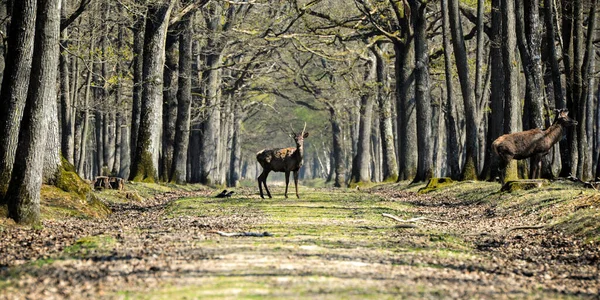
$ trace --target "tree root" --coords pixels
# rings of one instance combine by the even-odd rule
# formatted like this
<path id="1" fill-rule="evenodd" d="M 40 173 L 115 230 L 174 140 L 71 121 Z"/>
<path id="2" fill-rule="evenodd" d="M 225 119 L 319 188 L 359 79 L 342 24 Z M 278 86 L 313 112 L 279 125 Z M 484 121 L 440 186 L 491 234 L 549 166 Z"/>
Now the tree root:
<path id="1" fill-rule="evenodd" d="M 428 221 L 436 223 L 449 224 L 451 224 L 450 223 L 446 221 L 433 219 L 426 217 L 418 217 L 405 220 L 393 215 L 385 213 L 383 213 L 382 216 L 390 218 L 402 223 L 415 223 L 418 221 Z M 414 228 L 412 227 L 406 227 L 409 228 Z"/>
<path id="2" fill-rule="evenodd" d="M 520 230 L 537 229 L 542 229 L 546 227 L 545 225 L 537 225 L 533 226 L 519 226 L 511 227 L 505 230 L 504 234 L 511 232 L 511 231 Z"/>
<path id="3" fill-rule="evenodd" d="M 236 236 L 247 236 L 262 237 L 273 236 L 273 234 L 265 231 L 265 232 L 260 233 L 254 232 L 230 232 L 214 231 L 210 231 L 211 233 L 215 233 L 220 235 L 223 236 L 231 237 Z"/>

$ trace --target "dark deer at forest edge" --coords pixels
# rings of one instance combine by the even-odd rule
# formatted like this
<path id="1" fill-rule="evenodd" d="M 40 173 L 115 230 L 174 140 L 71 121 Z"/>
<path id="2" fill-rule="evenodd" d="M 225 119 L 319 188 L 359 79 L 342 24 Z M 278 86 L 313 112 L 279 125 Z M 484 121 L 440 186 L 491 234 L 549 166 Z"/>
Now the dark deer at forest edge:
<path id="1" fill-rule="evenodd" d="M 575 126 L 578 122 L 568 117 L 568 109 L 557 109 L 555 121 L 550 127 L 545 130 L 538 129 L 533 129 L 521 132 L 506 134 L 501 136 L 494 141 L 492 145 L 493 150 L 500 157 L 500 170 L 504 169 L 514 159 L 519 160 L 531 157 L 534 157 L 536 162 L 532 167 L 532 178 L 539 178 L 541 171 L 541 157 L 548 153 L 551 148 L 555 144 L 562 138 L 565 128 Z M 503 178 L 500 179 L 503 183 Z"/>
<path id="2" fill-rule="evenodd" d="M 265 149 L 257 153 L 257 160 L 264 169 L 258 178 L 258 184 L 261 198 L 264 198 L 262 186 L 264 185 L 264 187 L 269 198 L 273 198 L 268 190 L 266 182 L 268 175 L 271 171 L 280 172 L 285 172 L 285 179 L 286 183 L 285 192 L 285 198 L 287 198 L 290 172 L 294 172 L 294 180 L 296 195 L 299 199 L 298 188 L 298 172 L 302 165 L 304 151 L 303 146 L 304 139 L 309 136 L 309 132 L 305 132 L 306 126 L 306 122 L 301 133 L 296 134 L 292 131 L 290 135 L 295 141 L 296 147 L 283 148 L 277 149 Z"/>

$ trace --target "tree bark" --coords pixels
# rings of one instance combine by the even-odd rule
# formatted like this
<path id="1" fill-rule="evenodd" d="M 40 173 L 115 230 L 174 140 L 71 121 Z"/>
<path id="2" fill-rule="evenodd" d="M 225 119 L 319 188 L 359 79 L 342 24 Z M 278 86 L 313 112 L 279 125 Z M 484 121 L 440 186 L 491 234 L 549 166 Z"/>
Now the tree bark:
<path id="1" fill-rule="evenodd" d="M 6 62 L 0 94 L 0 137 L 0 204 L 7 202 L 4 198 L 10 181 L 17 147 L 20 125 L 24 107 L 26 102 L 33 51 L 36 18 L 37 0 L 22 0 L 14 4 L 8 42 L 9 47 L 6 58 Z"/>
<path id="2" fill-rule="evenodd" d="M 574 111 L 573 94 L 573 63 L 572 59 L 573 55 L 573 22 L 574 18 L 573 13 L 573 1 L 569 0 L 562 0 L 562 34 L 563 47 L 562 51 L 565 77 L 565 85 L 566 107 L 570 112 L 571 117 L 575 119 L 576 111 Z M 566 147 L 561 147 L 561 160 L 562 164 L 561 168 L 560 177 L 565 177 L 575 173 L 574 171 L 573 156 L 577 156 L 576 148 L 573 148 L 573 140 L 575 140 L 575 129 L 571 127 L 566 129 Z"/>
<path id="3" fill-rule="evenodd" d="M 455 98 L 454 89 L 452 81 L 452 68 L 451 55 L 452 47 L 449 36 L 450 36 L 450 29 L 448 11 L 448 0 L 442 0 L 441 3 L 443 29 L 444 61 L 445 65 L 446 99 L 446 108 L 447 150 L 447 154 L 446 159 L 448 167 L 448 176 L 454 179 L 458 179 L 460 175 L 459 152 L 458 141 L 455 117 L 456 112 L 455 107 Z"/>
<path id="4" fill-rule="evenodd" d="M 466 156 L 461 178 L 469 180 L 477 178 L 478 163 L 477 156 L 477 146 L 478 142 L 476 116 L 477 117 L 476 104 L 469 76 L 468 59 L 464 40 L 463 33 L 458 6 L 459 6 L 458 0 L 449 0 L 449 19 L 455 57 L 463 99 L 465 112 L 466 130 Z"/>
<path id="5" fill-rule="evenodd" d="M 519 123 L 519 119 L 520 113 L 517 92 L 518 94 L 518 71 L 515 62 L 517 61 L 516 54 L 517 47 L 516 42 L 516 38 L 513 33 L 515 32 L 515 23 L 514 2 L 511 0 L 502 0 L 502 35 L 503 39 L 502 48 L 502 58 L 504 77 L 504 133 L 520 132 Z M 503 181 L 514 180 L 518 178 L 517 171 L 517 164 L 515 159 L 511 164 L 505 168 L 502 172 Z"/>
<path id="6" fill-rule="evenodd" d="M 163 95 L 163 111 L 162 146 L 160 176 L 162 181 L 167 182 L 171 181 L 170 174 L 173 163 L 177 113 L 178 72 L 179 56 L 178 51 L 179 49 L 178 34 L 174 32 L 167 33 L 166 46 L 166 57 L 163 75 L 164 80 Z"/>
<path id="7" fill-rule="evenodd" d="M 56 101 L 56 79 L 58 67 L 60 22 L 60 0 L 39 0 L 37 11 L 36 34 L 30 84 L 22 122 L 19 134 L 19 140 L 17 148 L 19 155 L 16 157 L 10 183 L 6 196 L 8 200 L 8 215 L 18 223 L 31 224 L 40 222 L 40 191 L 42 180 L 42 173 L 44 162 L 44 151 L 47 127 L 44 114 L 48 101 Z"/>
<path id="8" fill-rule="evenodd" d="M 134 55 L 133 62 L 133 84 L 132 107 L 131 121 L 130 142 L 130 158 L 132 162 L 135 160 L 140 122 L 140 116 L 142 103 L 143 67 L 144 34 L 145 22 L 145 17 L 138 16 L 133 27 L 133 46 L 132 50 Z"/>
<path id="9" fill-rule="evenodd" d="M 413 182 L 419 182 L 429 180 L 433 175 L 432 163 L 433 157 L 433 149 L 431 139 L 431 120 L 432 116 L 431 109 L 430 86 L 429 79 L 429 65 L 428 46 L 426 32 L 426 27 L 427 23 L 425 14 L 426 6 L 417 0 L 410 1 L 412 22 L 414 27 L 415 57 L 415 96 L 417 116 L 417 136 L 418 160 L 417 171 Z"/>
<path id="10" fill-rule="evenodd" d="M 61 114 L 61 150 L 62 154 L 69 163 L 74 164 L 74 138 L 73 125 L 74 121 L 72 100 L 69 79 L 70 79 L 69 70 L 69 60 L 66 51 L 62 51 L 59 58 L 60 68 L 60 92 Z M 61 33 L 61 48 L 67 49 L 69 44 L 68 39 L 68 32 L 65 28 Z M 67 17 L 68 0 L 63 0 L 61 8 L 61 19 Z"/>
<path id="11" fill-rule="evenodd" d="M 585 52 L 582 64 L 581 96 L 579 102 L 579 108 L 580 120 L 578 126 L 578 135 L 579 139 L 578 144 L 579 159 L 578 164 L 578 177 L 583 180 L 592 180 L 593 161 L 592 156 L 593 151 L 591 147 L 593 143 L 590 132 L 593 132 L 592 116 L 594 96 L 593 88 L 594 84 L 595 62 L 595 55 L 593 42 L 595 38 L 597 0 L 590 0 L 589 4 L 590 6 L 588 17 L 587 38 L 585 46 Z"/>
<path id="12" fill-rule="evenodd" d="M 404 43 L 394 42 L 395 59 L 396 91 L 398 136 L 399 180 L 404 180 L 411 179 L 416 175 L 417 161 L 417 136 L 415 107 L 414 88 L 414 45 L 412 36 L 409 35 Z"/>
<path id="13" fill-rule="evenodd" d="M 369 167 L 371 159 L 370 150 L 370 144 L 373 107 L 373 97 L 368 92 L 360 96 L 360 120 L 357 151 L 352 163 L 351 184 L 357 184 L 370 182 Z M 374 61 L 369 61 L 366 65 L 367 71 L 365 72 L 364 79 L 365 84 L 375 78 L 376 74 L 376 66 Z"/>
<path id="14" fill-rule="evenodd" d="M 342 132 L 337 110 L 334 106 L 330 106 L 329 108 L 331 127 L 332 125 L 332 134 L 333 152 L 332 154 L 334 163 L 333 164 L 333 168 L 335 173 L 334 182 L 334 187 L 341 187 L 345 185 L 345 173 L 343 151 L 343 141 Z"/>
<path id="15" fill-rule="evenodd" d="M 382 43 L 379 43 L 377 49 L 372 49 L 376 59 L 377 100 L 379 107 L 379 122 L 382 150 L 382 180 L 394 182 L 398 180 L 398 166 L 396 158 L 396 153 L 394 143 L 394 139 L 392 119 L 392 108 L 391 99 L 386 95 L 384 90 L 386 83 L 386 75 L 384 71 L 385 67 L 381 51 Z"/>
<path id="16" fill-rule="evenodd" d="M 504 80 L 502 50 L 502 17 L 500 0 L 492 0 L 492 19 L 490 55 L 491 57 L 491 83 L 490 104 L 491 110 L 489 117 L 487 140 L 487 145 L 491 145 L 497 138 L 503 134 L 504 112 Z M 489 180 L 495 180 L 496 177 L 500 177 L 499 169 L 499 158 L 493 151 L 492 147 L 487 147 L 482 177 Z"/>
<path id="17" fill-rule="evenodd" d="M 183 30 L 179 37 L 179 63 L 177 99 L 177 117 L 175 127 L 174 149 L 172 170 L 170 176 L 171 181 L 178 183 L 184 183 L 187 179 L 187 163 L 190 134 L 191 100 L 192 78 L 192 27 L 191 20 L 185 18 L 181 25 Z"/>
<path id="18" fill-rule="evenodd" d="M 173 6 L 173 1 L 166 4 L 162 3 L 157 3 L 151 4 L 148 8 L 148 19 L 146 23 L 144 39 L 144 52 L 142 104 L 140 115 L 140 124 L 136 149 L 136 154 L 132 166 L 130 178 L 135 181 L 141 181 L 156 182 L 158 178 L 158 171 L 160 140 L 160 132 L 162 117 L 162 103 L 163 69 L 165 58 L 165 42 L 170 12 Z"/>

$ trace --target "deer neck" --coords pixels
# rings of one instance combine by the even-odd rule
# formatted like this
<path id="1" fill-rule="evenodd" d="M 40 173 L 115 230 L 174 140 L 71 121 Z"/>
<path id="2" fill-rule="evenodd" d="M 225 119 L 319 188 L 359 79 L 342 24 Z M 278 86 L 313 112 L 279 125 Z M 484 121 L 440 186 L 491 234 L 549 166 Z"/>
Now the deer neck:
<path id="1" fill-rule="evenodd" d="M 545 130 L 545 133 L 546 137 L 552 141 L 552 145 L 557 142 L 562 138 L 563 128 L 563 127 L 560 123 L 556 123 L 551 126 Z"/>
<path id="2" fill-rule="evenodd" d="M 303 154 L 304 150 L 303 144 L 298 144 L 296 148 L 296 155 L 301 159 L 303 158 Z"/>

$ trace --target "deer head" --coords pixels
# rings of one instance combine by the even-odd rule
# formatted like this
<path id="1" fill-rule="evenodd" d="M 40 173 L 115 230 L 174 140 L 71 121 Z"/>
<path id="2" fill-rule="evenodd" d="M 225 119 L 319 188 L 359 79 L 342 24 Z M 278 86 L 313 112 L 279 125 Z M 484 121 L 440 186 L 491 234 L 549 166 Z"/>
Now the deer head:
<path id="1" fill-rule="evenodd" d="M 556 115 L 555 120 L 552 124 L 558 124 L 564 127 L 570 127 L 578 125 L 578 121 L 572 119 L 567 115 L 569 114 L 568 110 L 563 108 L 564 109 L 556 109 L 554 110 Z"/>

